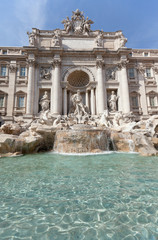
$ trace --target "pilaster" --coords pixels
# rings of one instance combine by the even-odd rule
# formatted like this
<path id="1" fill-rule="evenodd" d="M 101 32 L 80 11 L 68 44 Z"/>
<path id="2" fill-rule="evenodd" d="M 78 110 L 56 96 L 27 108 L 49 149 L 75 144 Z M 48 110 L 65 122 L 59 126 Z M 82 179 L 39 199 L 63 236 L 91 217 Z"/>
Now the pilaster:
<path id="1" fill-rule="evenodd" d="M 140 102 L 143 114 L 144 115 L 148 115 L 148 110 L 147 105 L 148 107 L 147 100 L 145 85 L 145 78 L 144 80 L 145 72 L 145 68 L 141 65 L 137 66 L 136 68 L 138 72 L 138 77 L 140 94 Z"/>
<path id="2" fill-rule="evenodd" d="M 103 76 L 103 70 L 104 62 L 102 56 L 97 56 L 96 64 L 97 80 L 98 85 L 97 86 L 97 113 L 99 114 L 104 112 L 105 108 L 105 84 Z"/>
<path id="3" fill-rule="evenodd" d="M 16 74 L 17 72 L 16 61 L 12 61 L 10 62 L 9 71 L 9 92 L 8 96 L 7 109 L 7 117 L 12 118 L 13 116 L 14 110 L 15 98 L 14 100 L 15 92 L 15 88 Z"/>
<path id="4" fill-rule="evenodd" d="M 62 101 L 61 86 L 60 81 L 61 81 L 60 77 L 61 79 L 61 60 L 59 55 L 55 55 L 53 62 L 54 72 L 54 78 L 52 84 L 52 94 L 51 92 L 52 96 L 52 104 L 51 102 L 52 107 L 51 109 L 53 114 L 57 114 L 55 115 L 61 114 L 62 108 Z"/>
<path id="5" fill-rule="evenodd" d="M 34 56 L 35 55 L 31 56 L 32 57 L 28 59 L 29 70 L 28 73 L 28 79 L 27 96 L 27 100 L 26 115 L 31 117 L 33 115 L 34 101 L 34 83 L 35 85 L 34 81 L 35 77 L 34 78 L 35 72 L 35 60 Z"/>

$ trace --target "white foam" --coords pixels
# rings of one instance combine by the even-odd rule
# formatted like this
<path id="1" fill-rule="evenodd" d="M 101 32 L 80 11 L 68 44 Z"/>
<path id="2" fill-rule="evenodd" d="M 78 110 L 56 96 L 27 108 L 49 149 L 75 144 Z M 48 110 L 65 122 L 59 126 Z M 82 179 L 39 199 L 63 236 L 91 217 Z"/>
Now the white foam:
<path id="1" fill-rule="evenodd" d="M 85 153 L 67 153 L 55 152 L 53 151 L 48 153 L 53 154 L 58 154 L 62 155 L 77 156 L 81 156 L 96 155 L 102 155 L 115 153 L 117 152 L 111 151 L 105 151 L 97 153 L 93 153 L 89 152 Z"/>

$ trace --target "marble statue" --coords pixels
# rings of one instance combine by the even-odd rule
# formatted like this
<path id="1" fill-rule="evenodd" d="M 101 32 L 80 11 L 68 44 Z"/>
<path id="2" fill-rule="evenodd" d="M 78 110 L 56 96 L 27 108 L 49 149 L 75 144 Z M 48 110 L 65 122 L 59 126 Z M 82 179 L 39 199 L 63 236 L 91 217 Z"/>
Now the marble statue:
<path id="1" fill-rule="evenodd" d="M 85 110 L 84 105 L 82 102 L 82 97 L 80 93 L 80 90 L 77 90 L 77 93 L 73 95 L 72 94 L 71 100 L 75 108 L 74 115 L 82 115 L 87 114 Z"/>
<path id="2" fill-rule="evenodd" d="M 108 117 L 108 113 L 106 109 L 101 116 L 97 123 L 98 125 L 108 127 L 106 128 L 111 128 L 112 126 L 112 125 L 109 120 Z"/>
<path id="3" fill-rule="evenodd" d="M 42 108 L 42 112 L 43 111 L 49 110 L 49 105 L 50 101 L 48 97 L 48 93 L 46 90 L 43 96 L 40 101 L 40 104 Z"/>
<path id="4" fill-rule="evenodd" d="M 61 41 L 60 32 L 57 30 L 56 29 L 54 36 L 53 37 L 53 41 L 54 47 L 60 47 L 61 45 Z"/>
<path id="5" fill-rule="evenodd" d="M 91 24 L 94 22 L 87 17 L 85 21 L 84 19 L 83 26 L 83 33 L 89 33 L 90 31 L 90 24 Z"/>
<path id="6" fill-rule="evenodd" d="M 103 47 L 103 32 L 101 31 L 99 31 L 97 36 L 95 40 L 97 47 Z"/>
<path id="7" fill-rule="evenodd" d="M 68 33 L 71 31 L 72 27 L 72 23 L 69 18 L 70 17 L 66 17 L 66 19 L 61 22 L 64 23 L 64 28 L 67 34 Z"/>
<path id="8" fill-rule="evenodd" d="M 108 101 L 110 109 L 111 112 L 115 112 L 117 109 L 117 104 L 116 104 L 118 99 L 118 95 L 117 97 L 114 91 L 113 92 L 112 90 L 111 95 Z"/>
<path id="9" fill-rule="evenodd" d="M 67 34 L 71 32 L 72 33 L 74 33 L 78 35 L 79 34 L 85 34 L 85 33 L 89 34 L 90 30 L 91 24 L 95 23 L 87 17 L 86 20 L 83 14 L 83 12 L 79 11 L 79 9 L 77 9 L 77 10 L 72 12 L 73 14 L 71 18 L 71 20 L 68 18 L 70 17 L 68 17 L 61 22 L 64 24 L 64 29 Z"/>
<path id="10" fill-rule="evenodd" d="M 32 31 L 32 33 L 28 32 L 27 33 L 29 37 L 29 42 L 30 46 L 34 46 L 35 44 L 35 35 Z"/>

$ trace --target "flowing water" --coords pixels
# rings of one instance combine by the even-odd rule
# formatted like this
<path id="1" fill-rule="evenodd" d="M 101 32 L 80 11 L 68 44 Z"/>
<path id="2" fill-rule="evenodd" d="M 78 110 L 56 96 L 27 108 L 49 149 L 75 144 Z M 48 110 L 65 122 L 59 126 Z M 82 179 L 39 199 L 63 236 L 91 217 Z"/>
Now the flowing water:
<path id="1" fill-rule="evenodd" d="M 122 154 L 114 153 L 98 155 L 83 155 L 79 156 L 61 155 L 48 153 L 46 154 L 38 154 L 12 158 L 0 158 L 0 239 L 11 240 L 15 239 L 60 240 L 97 240 L 154 240 L 158 239 L 158 157 L 145 158 L 135 154 Z"/>

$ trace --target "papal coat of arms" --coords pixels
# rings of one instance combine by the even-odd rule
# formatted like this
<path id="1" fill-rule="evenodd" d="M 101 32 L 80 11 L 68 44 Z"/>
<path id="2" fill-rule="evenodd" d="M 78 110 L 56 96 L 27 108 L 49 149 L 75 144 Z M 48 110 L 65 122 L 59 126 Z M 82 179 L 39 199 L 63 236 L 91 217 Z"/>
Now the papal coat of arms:
<path id="1" fill-rule="evenodd" d="M 71 31 L 71 33 L 80 34 L 85 34 L 85 33 L 89 34 L 90 30 L 91 24 L 95 23 L 87 17 L 86 20 L 83 14 L 83 12 L 82 12 L 77 9 L 74 13 L 74 11 L 72 12 L 73 14 L 71 18 L 71 20 L 68 18 L 70 17 L 68 17 L 61 22 L 65 25 L 64 26 L 66 33 L 70 33 Z"/>

